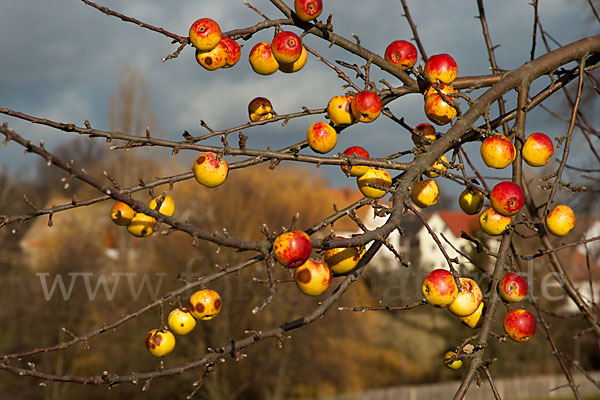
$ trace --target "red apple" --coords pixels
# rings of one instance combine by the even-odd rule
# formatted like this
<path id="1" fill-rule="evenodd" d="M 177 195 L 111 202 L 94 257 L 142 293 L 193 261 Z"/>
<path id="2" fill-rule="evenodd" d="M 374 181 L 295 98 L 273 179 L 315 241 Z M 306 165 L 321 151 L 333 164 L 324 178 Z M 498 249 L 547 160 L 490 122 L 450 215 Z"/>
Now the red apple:
<path id="1" fill-rule="evenodd" d="M 502 278 L 498 284 L 498 290 L 501 298 L 507 302 L 520 302 L 527 295 L 528 291 L 528 285 L 526 280 L 520 275 L 513 273 L 509 273 Z"/>
<path id="2" fill-rule="evenodd" d="M 434 83 L 438 80 L 441 82 L 449 84 L 457 77 L 457 65 L 454 59 L 449 55 L 444 53 L 431 56 L 426 62 L 424 68 L 424 72 L 430 81 Z"/>
<path id="3" fill-rule="evenodd" d="M 325 122 L 319 121 L 311 124 L 307 132 L 307 139 L 309 147 L 315 152 L 323 154 L 327 153 L 333 149 L 337 142 L 337 132 L 333 127 Z"/>
<path id="4" fill-rule="evenodd" d="M 504 329 L 510 338 L 521 343 L 525 342 L 531 339 L 535 333 L 537 324 L 535 317 L 525 309 L 516 309 L 508 312 L 504 320 Z"/>
<path id="5" fill-rule="evenodd" d="M 278 235 L 273 244 L 273 253 L 276 259 L 284 266 L 288 268 L 296 268 L 306 262 L 310 255 L 312 248 L 312 242 L 309 236 L 304 232 L 299 230 L 295 230 Z"/>
<path id="6" fill-rule="evenodd" d="M 415 65 L 417 60 L 418 55 L 416 47 L 410 42 L 403 40 L 396 40 L 389 44 L 386 49 L 384 55 L 385 59 L 395 65 L 402 70 L 407 70 Z"/>
<path id="7" fill-rule="evenodd" d="M 436 307 L 447 307 L 454 302 L 458 294 L 458 290 L 453 276 L 448 270 L 442 269 L 435 269 L 424 279 L 422 286 L 422 292 L 428 303 Z"/>
<path id="8" fill-rule="evenodd" d="M 500 214 L 506 216 L 511 216 L 517 214 L 522 209 L 525 200 L 523 192 L 520 186 L 510 181 L 503 181 L 494 186 L 490 194 L 490 199 L 493 209 Z"/>
<path id="9" fill-rule="evenodd" d="M 356 94 L 353 99 L 351 105 L 351 109 L 354 116 L 358 121 L 368 123 L 374 121 L 380 114 L 382 110 L 382 104 L 381 100 L 374 92 L 368 91 L 363 91 Z"/>
<path id="10" fill-rule="evenodd" d="M 227 37 L 222 36 L 221 41 L 227 48 L 228 52 L 226 64 L 224 68 L 229 68 L 236 64 L 239 60 L 241 56 L 241 48 L 239 44 L 235 41 Z"/>
<path id="11" fill-rule="evenodd" d="M 195 21 L 190 28 L 189 33 L 189 38 L 192 45 L 201 52 L 206 52 L 212 50 L 221 40 L 221 30 L 218 24 L 213 20 L 209 18 L 202 18 Z"/>
<path id="12" fill-rule="evenodd" d="M 532 166 L 537 167 L 546 165 L 550 158 L 554 152 L 554 147 L 550 138 L 542 133 L 532 133 L 527 139 L 522 148 L 522 156 L 526 163 Z"/>
<path id="13" fill-rule="evenodd" d="M 498 169 L 502 169 L 508 166 L 514 161 L 516 154 L 515 148 L 512 142 L 502 135 L 494 135 L 486 138 L 481 144 L 480 151 L 484 163 L 489 167 Z"/>
<path id="14" fill-rule="evenodd" d="M 323 9 L 323 5 L 322 0 L 294 0 L 294 7 L 297 17 L 303 21 L 310 21 L 318 17 L 321 13 Z"/>
<path id="15" fill-rule="evenodd" d="M 354 156 L 364 158 L 369 160 L 370 156 L 366 149 L 360 146 L 352 146 L 344 150 L 343 154 L 350 156 Z M 369 167 L 367 166 L 361 166 L 357 165 L 355 166 L 349 167 L 346 165 L 342 165 L 341 167 L 343 171 L 347 172 L 350 167 L 350 170 L 349 175 L 351 176 L 358 177 L 364 175 L 368 171 Z"/>
<path id="16" fill-rule="evenodd" d="M 456 117 L 457 113 L 456 109 L 451 104 L 455 99 L 450 94 L 457 93 L 452 86 L 448 84 L 440 84 L 438 89 L 443 93 L 450 103 L 446 102 L 438 93 L 435 88 L 431 87 L 424 93 L 424 111 L 428 119 L 438 125 L 445 125 L 451 122 Z"/>
<path id="17" fill-rule="evenodd" d="M 308 295 L 313 296 L 317 296 L 324 292 L 330 285 L 332 278 L 332 273 L 327 264 L 323 261 L 316 261 L 312 259 L 308 259 L 306 262 L 297 268 L 294 274 L 294 279 L 299 290 Z"/>
<path id="18" fill-rule="evenodd" d="M 282 31 L 273 38 L 271 45 L 273 55 L 279 63 L 292 63 L 299 59 L 302 52 L 302 41 L 296 34 L 290 31 Z"/>
<path id="19" fill-rule="evenodd" d="M 448 306 L 448 310 L 452 313 L 460 317 L 468 316 L 476 312 L 479 307 L 483 297 L 481 290 L 476 282 L 469 278 L 460 278 L 460 280 L 462 291 L 458 293 L 456 299 Z"/>
<path id="20" fill-rule="evenodd" d="M 428 123 L 422 123 L 413 128 L 413 132 L 411 136 L 413 143 L 417 146 L 423 146 L 430 145 L 437 138 L 436 131 L 435 127 Z"/>

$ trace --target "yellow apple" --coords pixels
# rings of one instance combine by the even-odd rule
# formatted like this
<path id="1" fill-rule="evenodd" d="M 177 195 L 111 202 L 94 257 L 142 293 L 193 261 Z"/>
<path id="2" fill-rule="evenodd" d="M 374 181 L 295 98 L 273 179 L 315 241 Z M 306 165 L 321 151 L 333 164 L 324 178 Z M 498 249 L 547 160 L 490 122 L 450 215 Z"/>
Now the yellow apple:
<path id="1" fill-rule="evenodd" d="M 110 217 L 112 221 L 116 224 L 121 226 L 125 226 L 129 224 L 135 215 L 135 211 L 127 204 L 119 201 L 120 202 L 115 203 L 110 212 Z"/>
<path id="2" fill-rule="evenodd" d="M 146 335 L 145 342 L 146 347 L 151 355 L 158 357 L 163 357 L 167 355 L 172 352 L 175 346 L 175 338 L 173 334 L 169 331 L 165 329 L 160 331 L 157 329 L 153 329 Z"/>
<path id="3" fill-rule="evenodd" d="M 448 310 L 452 313 L 460 317 L 468 316 L 476 312 L 479 306 L 482 301 L 483 295 L 477 283 L 473 280 L 469 278 L 460 278 L 460 280 L 462 291 L 458 293 L 456 299 L 449 305 Z"/>
<path id="4" fill-rule="evenodd" d="M 136 213 L 127 227 L 128 232 L 134 236 L 139 237 L 148 237 L 153 233 L 156 222 L 156 219 L 151 216 L 141 213 Z"/>
<path id="5" fill-rule="evenodd" d="M 559 236 L 566 236 L 571 230 L 575 225 L 575 215 L 572 209 L 565 205 L 559 205 L 552 209 L 546 217 L 546 226 L 549 232 L 554 235 Z"/>
<path id="6" fill-rule="evenodd" d="M 459 196 L 459 205 L 462 211 L 469 215 L 473 215 L 480 212 L 484 204 L 484 196 L 482 192 L 476 189 L 472 188 L 466 188 Z"/>
<path id="7" fill-rule="evenodd" d="M 168 317 L 168 324 L 171 329 L 175 334 L 182 335 L 187 335 L 195 328 L 196 324 L 196 319 L 191 315 L 190 311 L 186 308 L 174 308 L 170 313 Z"/>
<path id="8" fill-rule="evenodd" d="M 211 152 L 206 152 L 197 157 L 192 168 L 196 181 L 205 186 L 212 188 L 221 185 L 226 179 L 228 175 L 228 171 L 229 167 L 227 161 L 223 158 L 219 159 L 215 153 Z"/>
<path id="9" fill-rule="evenodd" d="M 164 215 L 168 216 L 172 216 L 175 211 L 175 203 L 172 197 L 167 194 L 162 201 L 162 203 L 158 212 Z M 151 200 L 149 204 L 149 209 L 156 210 L 159 200 L 163 199 L 163 195 L 160 195 L 155 198 Z"/>
<path id="10" fill-rule="evenodd" d="M 387 188 L 391 188 L 392 184 L 392 179 L 389 173 L 385 170 L 374 168 L 369 168 L 367 172 L 357 178 L 357 186 L 364 196 L 371 198 L 381 198 L 387 193 L 386 191 L 378 188 L 369 186 L 370 185 L 376 185 Z"/>
<path id="11" fill-rule="evenodd" d="M 209 289 L 204 289 L 194 292 L 190 298 L 188 307 L 193 317 L 202 320 L 208 320 L 212 319 L 218 315 L 222 306 L 222 299 L 216 291 Z"/>
<path id="12" fill-rule="evenodd" d="M 439 187 L 433 179 L 429 179 L 421 181 L 415 183 L 411 192 L 411 198 L 416 205 L 421 208 L 425 208 L 437 204 L 440 194 Z"/>
<path id="13" fill-rule="evenodd" d="M 308 295 L 313 296 L 317 296 L 324 292 L 330 285 L 332 278 L 332 272 L 324 261 L 316 261 L 313 259 L 309 258 L 306 262 L 297 268 L 294 275 L 294 279 L 299 290 Z"/>

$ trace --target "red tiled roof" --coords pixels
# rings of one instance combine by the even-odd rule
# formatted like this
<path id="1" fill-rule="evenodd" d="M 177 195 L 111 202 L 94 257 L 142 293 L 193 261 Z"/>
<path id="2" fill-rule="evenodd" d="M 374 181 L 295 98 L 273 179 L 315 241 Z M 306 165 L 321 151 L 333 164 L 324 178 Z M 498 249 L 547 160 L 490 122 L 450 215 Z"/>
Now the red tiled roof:
<path id="1" fill-rule="evenodd" d="M 471 234 L 475 232 L 480 229 L 479 222 L 479 215 L 468 215 L 461 211 L 444 210 L 446 211 L 438 211 L 436 212 L 442 219 L 448 227 L 456 237 L 460 237 L 461 231 L 465 231 L 467 234 Z"/>

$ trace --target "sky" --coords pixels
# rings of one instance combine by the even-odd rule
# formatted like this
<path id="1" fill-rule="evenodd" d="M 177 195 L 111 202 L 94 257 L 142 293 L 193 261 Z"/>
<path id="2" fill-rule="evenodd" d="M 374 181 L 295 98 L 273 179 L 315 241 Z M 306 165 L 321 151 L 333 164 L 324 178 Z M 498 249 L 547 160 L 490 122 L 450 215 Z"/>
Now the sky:
<path id="1" fill-rule="evenodd" d="M 46 118 L 82 125 L 86 119 L 97 129 L 108 129 L 108 98 L 117 92 L 120 74 L 126 66 L 139 72 L 148 86 L 151 104 L 166 138 L 180 140 L 184 129 L 195 135 L 206 133 L 199 123 L 201 119 L 214 129 L 224 129 L 247 122 L 247 104 L 255 96 L 269 97 L 278 113 L 296 112 L 303 106 L 314 108 L 325 107 L 330 97 L 343 93 L 342 82 L 333 71 L 310 55 L 307 66 L 298 73 L 261 76 L 251 71 L 247 55 L 255 42 L 272 39 L 273 30 L 260 32 L 243 44 L 241 60 L 234 68 L 207 72 L 195 63 L 193 48 L 187 47 L 178 58 L 163 63 L 160 59 L 177 48 L 166 37 L 102 13 L 78 0 L 3 0 L 0 16 L 0 106 Z M 409 0 L 408 4 L 428 54 L 450 53 L 459 64 L 459 76 L 487 74 L 489 64 L 474 1 L 424 1 Z M 184 36 L 195 19 L 202 17 L 214 18 L 224 31 L 253 25 L 263 19 L 238 0 L 165 2 L 160 0 L 100 0 L 99 4 Z M 334 32 L 348 38 L 357 33 L 363 46 L 382 55 L 388 43 L 397 39 L 409 40 L 412 36 L 398 0 L 325 0 L 323 16 L 333 12 Z M 493 43 L 500 45 L 495 54 L 501 69 L 517 68 L 530 58 L 533 11 L 528 0 L 488 1 L 485 5 Z M 592 18 L 586 1 L 542 0 L 539 12 L 544 28 L 563 44 L 600 32 L 600 25 Z M 375 157 L 412 148 L 408 133 L 384 116 L 370 124 L 356 124 L 343 132 L 334 151 L 339 152 L 352 145 L 362 145 Z M 276 149 L 305 139 L 307 127 L 324 116 L 312 116 L 291 121 L 285 128 L 279 124 L 247 130 L 248 147 Z M 1 115 L 0 120 L 35 142 L 43 139 L 50 150 L 73 135 Z M 0 167 L 19 178 L 32 177 L 34 155 L 23 155 L 15 144 L 0 148 Z M 404 96 L 389 105 L 392 111 L 412 126 L 426 121 L 420 94 Z M 567 125 L 551 120 L 541 109 L 530 114 L 526 130 L 546 132 L 552 137 L 564 134 Z M 361 60 L 311 35 L 304 40 L 330 61 L 339 60 L 361 65 Z M 335 187 L 354 186 L 355 182 L 334 166 L 324 166 L 319 169 Z M 281 18 L 280 12 L 268 0 L 251 0 L 252 4 L 271 18 Z M 400 82 L 374 68 L 372 77 L 375 81 L 384 78 L 397 86 Z M 479 167 L 478 147 L 472 144 L 468 149 Z M 195 155 L 183 152 L 176 157 L 184 164 Z M 537 56 L 543 53 L 543 44 L 537 43 Z"/>

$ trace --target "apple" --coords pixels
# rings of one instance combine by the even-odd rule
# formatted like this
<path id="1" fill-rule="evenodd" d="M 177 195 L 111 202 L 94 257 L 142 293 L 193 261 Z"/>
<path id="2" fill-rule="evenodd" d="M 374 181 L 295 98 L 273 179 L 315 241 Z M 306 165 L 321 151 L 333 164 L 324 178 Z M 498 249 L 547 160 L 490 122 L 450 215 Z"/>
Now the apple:
<path id="1" fill-rule="evenodd" d="M 469 327 L 474 329 L 480 327 L 483 322 L 483 318 L 485 315 L 486 307 L 484 302 L 482 301 L 477 309 L 474 313 L 464 317 L 458 317 L 462 322 Z"/>
<path id="2" fill-rule="evenodd" d="M 337 132 L 333 127 L 325 122 L 318 121 L 311 124 L 307 132 L 307 139 L 309 147 L 314 151 L 322 154 L 327 153 L 333 149 L 337 142 Z"/>
<path id="3" fill-rule="evenodd" d="M 457 65 L 454 59 L 449 55 L 445 53 L 433 55 L 426 62 L 424 68 L 424 73 L 430 81 L 434 83 L 438 80 L 441 82 L 449 84 L 457 77 Z"/>
<path id="4" fill-rule="evenodd" d="M 456 352 L 452 351 L 449 351 L 445 353 L 444 358 L 444 362 L 445 366 L 451 369 L 456 370 L 461 368 L 463 364 L 463 362 L 461 359 L 457 358 L 458 356 Z"/>
<path id="5" fill-rule="evenodd" d="M 462 290 L 457 296 L 455 300 L 448 306 L 448 310 L 452 313 L 460 317 L 468 316 L 476 312 L 479 307 L 483 297 L 481 290 L 476 282 L 469 278 L 460 278 L 460 282 Z"/>
<path id="6" fill-rule="evenodd" d="M 546 165 L 554 152 L 554 147 L 551 139 L 546 135 L 542 133 L 533 133 L 526 140 L 522 148 L 522 155 L 525 162 L 531 166 L 537 167 Z"/>
<path id="7" fill-rule="evenodd" d="M 302 47 L 303 47 L 301 39 L 294 33 L 290 31 L 282 31 L 276 34 L 271 43 L 272 54 L 279 63 L 292 63 L 298 60 L 302 52 Z"/>
<path id="8" fill-rule="evenodd" d="M 196 324 L 196 320 L 187 308 L 175 308 L 169 313 L 168 320 L 168 324 L 170 328 L 175 334 L 182 335 L 187 335 L 195 328 Z"/>
<path id="9" fill-rule="evenodd" d="M 494 135 L 486 138 L 482 143 L 480 148 L 480 152 L 483 160 L 486 165 L 491 168 L 502 169 L 506 167 L 512 163 L 516 156 L 516 150 L 512 142 L 502 135 Z"/>
<path id="10" fill-rule="evenodd" d="M 517 342 L 523 343 L 531 339 L 534 335 L 536 330 L 537 324 L 535 317 L 529 312 L 523 309 L 516 309 L 508 312 L 504 320 L 504 329 L 509 337 Z"/>
<path id="11" fill-rule="evenodd" d="M 295 62 L 291 63 L 279 63 L 279 70 L 285 73 L 293 73 L 298 71 L 302 69 L 306 64 L 308 57 L 308 53 L 303 45 L 300 57 Z"/>
<path id="12" fill-rule="evenodd" d="M 276 72 L 279 68 L 279 64 L 273 55 L 271 48 L 271 44 L 267 42 L 258 42 L 251 50 L 249 56 L 249 61 L 254 71 L 259 74 L 264 75 L 270 75 Z"/>
<path id="13" fill-rule="evenodd" d="M 128 232 L 134 236 L 139 237 L 148 237 L 153 233 L 156 222 L 156 219 L 151 216 L 141 213 L 136 213 L 127 227 Z"/>
<path id="14" fill-rule="evenodd" d="M 428 119 L 438 125 L 445 125 L 451 122 L 456 117 L 457 113 L 456 109 L 444 100 L 434 88 L 433 91 L 426 92 L 424 99 L 424 111 Z M 445 95 L 449 95 L 456 92 L 450 85 L 440 84 L 440 91 Z M 446 96 L 450 102 L 454 102 L 454 98 L 450 96 Z"/>
<path id="15" fill-rule="evenodd" d="M 446 165 L 444 164 L 448 164 L 448 160 L 445 155 L 442 155 L 439 161 L 435 161 L 432 165 L 432 168 L 435 168 L 442 171 L 446 171 L 447 169 Z M 425 175 L 430 178 L 435 178 L 440 176 L 440 174 L 434 170 L 430 170 L 425 172 Z"/>
<path id="16" fill-rule="evenodd" d="M 290 268 L 296 268 L 303 264 L 309 257 L 312 250 L 312 242 L 309 236 L 305 232 L 298 230 L 293 230 L 280 235 L 273 241 L 273 254 L 278 261 L 285 267 Z"/>
<path id="17" fill-rule="evenodd" d="M 209 18 L 202 18 L 195 21 L 191 26 L 189 32 L 189 38 L 192 45 L 201 52 L 206 52 L 211 50 L 218 45 L 221 40 L 221 30 L 218 24 L 213 20 Z"/>
<path id="18" fill-rule="evenodd" d="M 294 274 L 294 279 L 299 290 L 308 295 L 313 296 L 317 296 L 324 292 L 330 285 L 332 278 L 332 273 L 330 269 L 324 261 L 316 261 L 312 259 L 308 259 L 306 262 L 297 268 Z"/>
<path id="19" fill-rule="evenodd" d="M 384 190 L 374 187 L 368 185 L 375 185 L 387 188 L 392 187 L 392 178 L 388 171 L 376 168 L 368 168 L 367 172 L 357 178 L 357 186 L 363 195 L 369 198 L 375 198 L 377 199 L 383 197 L 387 192 Z"/>
<path id="20" fill-rule="evenodd" d="M 437 139 L 436 130 L 434 126 L 428 123 L 422 123 L 413 128 L 413 132 L 411 136 L 413 143 L 417 146 L 426 146 L 430 144 Z"/>
<path id="21" fill-rule="evenodd" d="M 354 96 L 351 105 L 351 110 L 354 116 L 358 121 L 366 123 L 374 121 L 380 114 L 382 110 L 382 103 L 380 98 L 374 92 L 368 91 L 361 91 Z"/>
<path id="22" fill-rule="evenodd" d="M 503 181 L 494 186 L 490 194 L 491 205 L 495 211 L 504 216 L 511 216 L 517 214 L 522 209 L 525 200 L 523 192 L 520 186 L 510 181 Z"/>
<path id="23" fill-rule="evenodd" d="M 489 207 L 480 214 L 479 219 L 480 226 L 485 233 L 492 236 L 496 236 L 500 235 L 505 232 L 507 228 L 511 221 L 511 216 L 504 216 L 496 212 L 492 207 Z"/>
<path id="24" fill-rule="evenodd" d="M 202 289 L 192 294 L 189 300 L 189 307 L 190 312 L 194 318 L 202 320 L 208 320 L 212 319 L 218 315 L 222 306 L 222 299 L 216 291 L 209 289 Z"/>
<path id="25" fill-rule="evenodd" d="M 198 63 L 200 65 L 207 70 L 212 71 L 226 66 L 228 58 L 228 47 L 221 41 L 214 48 L 210 50 L 205 52 L 201 52 L 200 50 L 196 50 L 195 56 Z"/>
<path id="26" fill-rule="evenodd" d="M 436 204 L 439 198 L 440 192 L 438 186 L 433 179 L 428 179 L 417 182 L 413 187 L 411 194 L 411 198 L 416 205 L 421 208 L 425 208 Z"/>
<path id="27" fill-rule="evenodd" d="M 326 250 L 324 254 L 324 260 L 333 273 L 342 274 L 355 268 L 365 251 L 361 252 L 359 247 L 351 247 L 347 248 L 334 248 Z M 344 237 L 338 236 L 336 238 L 342 238 Z"/>
<path id="28" fill-rule="evenodd" d="M 219 159 L 214 152 L 206 152 L 198 156 L 193 165 L 193 173 L 197 182 L 205 186 L 212 188 L 220 185 L 227 179 L 229 167 L 227 161 L 223 158 Z"/>
<path id="29" fill-rule="evenodd" d="M 458 290 L 453 276 L 448 270 L 442 269 L 435 269 L 425 278 L 422 284 L 422 292 L 427 302 L 436 307 L 444 308 L 449 306 L 456 298 L 458 294 Z"/>
<path id="30" fill-rule="evenodd" d="M 477 189 L 469 187 L 462 192 L 459 196 L 458 202 L 460 207 L 462 211 L 469 215 L 473 215 L 479 213 L 483 206 L 484 202 L 484 196 L 482 192 Z"/>
<path id="31" fill-rule="evenodd" d="M 344 126 L 349 125 L 357 121 L 351 111 L 351 104 L 354 96 L 346 95 L 338 95 L 340 96 L 335 96 L 330 99 L 327 106 L 327 116 L 335 126 Z"/>
<path id="32" fill-rule="evenodd" d="M 343 154 L 349 156 L 361 157 L 369 160 L 370 156 L 367 150 L 360 146 L 352 146 L 344 150 Z M 346 165 L 342 165 L 341 167 L 344 172 L 347 172 L 350 168 L 349 174 L 350 176 L 359 177 L 363 175 L 367 172 L 370 167 L 366 166 L 354 165 L 350 167 Z"/>
<path id="33" fill-rule="evenodd" d="M 388 45 L 384 54 L 384 58 L 402 70 L 407 70 L 411 68 L 416 64 L 418 55 L 416 47 L 410 42 L 403 40 L 395 40 Z"/>
<path id="34" fill-rule="evenodd" d="M 559 205 L 552 209 L 545 219 L 547 228 L 550 233 L 556 236 L 566 236 L 569 232 L 575 225 L 575 214 L 571 208 L 565 205 Z"/>
<path id="35" fill-rule="evenodd" d="M 299 19 L 303 21 L 310 21 L 318 17 L 321 13 L 323 9 L 323 5 L 322 0 L 294 0 L 294 6 L 295 12 Z"/>
<path id="36" fill-rule="evenodd" d="M 502 278 L 498 284 L 498 291 L 502 299 L 507 302 L 521 302 L 528 292 L 528 285 L 526 280 L 520 275 L 513 273 L 509 273 Z"/>
<path id="37" fill-rule="evenodd" d="M 121 226 L 125 226 L 129 224 L 135 215 L 136 213 L 128 204 L 118 201 L 120 202 L 115 203 L 111 209 L 110 213 L 110 217 L 112 221 L 116 224 Z"/>
<path id="38" fill-rule="evenodd" d="M 254 97 L 248 105 L 249 119 L 253 122 L 269 119 L 273 117 L 273 108 L 271 102 L 267 98 L 261 97 Z"/>
<path id="39" fill-rule="evenodd" d="M 236 41 L 224 36 L 221 38 L 221 42 L 226 46 L 228 51 L 227 54 L 227 59 L 226 64 L 223 68 L 230 68 L 238 62 L 241 57 L 241 47 Z"/>
<path id="40" fill-rule="evenodd" d="M 145 340 L 145 345 L 151 355 L 158 357 L 163 357 L 167 355 L 172 352 L 175 346 L 175 338 L 173 334 L 169 331 L 165 329 L 163 330 L 153 329 L 147 333 Z"/>
<path id="41" fill-rule="evenodd" d="M 164 196 L 164 200 L 162 194 L 151 200 L 148 206 L 151 210 L 156 210 L 159 201 L 163 200 L 160 207 L 158 210 L 161 214 L 168 216 L 173 216 L 175 209 L 175 203 L 172 197 L 168 195 Z"/>

